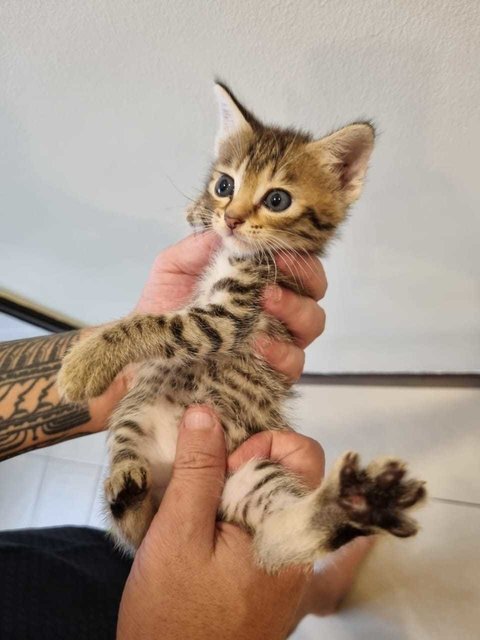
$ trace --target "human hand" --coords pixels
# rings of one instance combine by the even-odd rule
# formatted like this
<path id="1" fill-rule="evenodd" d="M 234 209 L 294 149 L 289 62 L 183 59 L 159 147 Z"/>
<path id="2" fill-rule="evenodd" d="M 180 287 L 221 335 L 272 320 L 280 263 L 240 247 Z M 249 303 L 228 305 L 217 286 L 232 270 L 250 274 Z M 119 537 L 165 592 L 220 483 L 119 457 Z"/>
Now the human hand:
<path id="1" fill-rule="evenodd" d="M 192 234 L 161 252 L 154 261 L 147 280 L 135 309 L 135 313 L 152 314 L 158 315 L 180 309 L 190 302 L 197 286 L 199 277 L 206 268 L 220 243 L 220 237 L 212 233 L 203 233 L 201 234 Z"/>
<path id="2" fill-rule="evenodd" d="M 252 436 L 241 445 L 229 456 L 227 466 L 231 473 L 253 458 L 258 459 L 268 459 L 279 463 L 302 478 L 303 483 L 311 489 L 318 488 L 324 476 L 325 466 L 325 458 L 323 448 L 316 440 L 292 431 L 262 431 Z"/>
<path id="3" fill-rule="evenodd" d="M 207 637 L 213 640 L 251 640 L 284 638 L 297 621 L 297 610 L 310 579 L 304 568 L 291 568 L 273 576 L 267 574 L 255 564 L 250 537 L 235 525 L 215 522 L 227 463 L 223 431 L 217 419 L 209 408 L 196 406 L 187 410 L 179 434 L 173 475 L 160 507 L 135 558 L 123 595 L 119 615 L 117 640 L 161 638 L 165 640 L 202 640 Z M 254 455 L 258 457 L 271 456 L 303 477 L 304 481 L 312 487 L 318 485 L 323 474 L 323 453 L 320 446 L 312 440 L 293 433 L 259 434 L 243 445 L 230 458 L 228 465 L 232 470 Z"/>
<path id="4" fill-rule="evenodd" d="M 277 266 L 288 275 L 293 276 L 305 291 L 307 295 L 300 295 L 286 288 L 276 285 L 267 287 L 263 301 L 265 311 L 280 320 L 289 330 L 293 338 L 293 342 L 281 342 L 262 335 L 257 340 L 256 349 L 274 369 L 284 374 L 291 383 L 297 381 L 303 371 L 305 360 L 304 349 L 323 333 L 325 326 L 325 312 L 317 303 L 325 295 L 327 288 L 326 276 L 322 265 L 319 259 L 312 255 L 302 256 L 298 259 L 290 254 L 281 253 L 276 256 Z"/>
<path id="5" fill-rule="evenodd" d="M 276 317 L 286 325 L 295 340 L 291 343 L 279 342 L 260 336 L 256 344 L 256 350 L 273 368 L 282 373 L 292 382 L 298 379 L 302 372 L 305 360 L 304 349 L 323 332 L 325 324 L 325 313 L 317 303 L 324 296 L 327 286 L 324 270 L 319 260 L 313 256 L 303 256 L 297 260 L 285 252 L 276 257 L 277 266 L 287 274 L 294 277 L 309 294 L 304 297 L 284 288 L 275 286 L 268 289 L 264 299 L 264 307 L 267 312 Z M 148 313 L 159 314 L 179 309 L 191 300 L 196 288 L 199 276 L 206 268 L 214 252 L 220 244 L 220 238 L 212 233 L 204 233 L 190 236 L 160 253 L 156 259 L 135 310 L 139 313 Z"/>

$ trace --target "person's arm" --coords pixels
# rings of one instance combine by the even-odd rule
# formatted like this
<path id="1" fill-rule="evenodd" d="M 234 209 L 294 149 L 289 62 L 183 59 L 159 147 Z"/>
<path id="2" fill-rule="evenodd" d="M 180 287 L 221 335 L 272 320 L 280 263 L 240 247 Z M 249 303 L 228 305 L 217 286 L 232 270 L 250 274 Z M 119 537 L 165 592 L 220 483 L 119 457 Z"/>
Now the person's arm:
<path id="1" fill-rule="evenodd" d="M 122 378 L 115 382 L 104 395 L 84 406 L 65 403 L 61 402 L 55 384 L 56 376 L 66 351 L 78 340 L 82 338 L 83 331 L 74 331 L 30 339 L 17 340 L 0 344 L 0 461 L 38 447 L 46 446 L 85 434 L 96 432 L 105 428 L 106 419 L 124 392 L 124 384 Z"/>

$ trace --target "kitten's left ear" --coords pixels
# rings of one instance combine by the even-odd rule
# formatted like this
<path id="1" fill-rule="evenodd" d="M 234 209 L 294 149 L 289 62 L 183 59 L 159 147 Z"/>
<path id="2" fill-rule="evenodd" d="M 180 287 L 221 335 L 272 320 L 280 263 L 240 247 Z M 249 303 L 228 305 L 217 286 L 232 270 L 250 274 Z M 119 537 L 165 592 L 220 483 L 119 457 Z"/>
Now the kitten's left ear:
<path id="1" fill-rule="evenodd" d="M 337 176 L 341 190 L 344 195 L 347 204 L 351 204 L 360 196 L 370 156 L 373 149 L 375 134 L 373 126 L 368 123 L 356 123 L 347 126 L 324 138 L 307 144 L 307 150 L 318 156 L 322 165 L 327 166 L 329 170 Z"/>
<path id="2" fill-rule="evenodd" d="M 219 109 L 219 127 L 215 141 L 215 151 L 217 155 L 221 145 L 225 140 L 234 135 L 252 130 L 246 116 L 248 114 L 247 110 L 243 108 L 226 86 L 217 82 L 214 87 L 216 97 Z"/>

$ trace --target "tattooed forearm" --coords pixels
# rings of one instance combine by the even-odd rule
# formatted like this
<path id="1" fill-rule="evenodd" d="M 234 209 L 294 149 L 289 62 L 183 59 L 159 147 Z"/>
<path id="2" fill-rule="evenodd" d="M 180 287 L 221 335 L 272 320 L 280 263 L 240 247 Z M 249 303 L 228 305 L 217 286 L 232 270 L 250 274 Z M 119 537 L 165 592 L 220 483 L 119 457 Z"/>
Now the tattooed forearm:
<path id="1" fill-rule="evenodd" d="M 89 411 L 84 407 L 60 402 L 55 385 L 56 376 L 66 352 L 79 337 L 80 331 L 67 332 L 33 339 L 21 340 L 0 344 L 0 460 L 36 448 L 64 440 L 79 435 L 79 426 L 88 423 L 90 419 Z"/>

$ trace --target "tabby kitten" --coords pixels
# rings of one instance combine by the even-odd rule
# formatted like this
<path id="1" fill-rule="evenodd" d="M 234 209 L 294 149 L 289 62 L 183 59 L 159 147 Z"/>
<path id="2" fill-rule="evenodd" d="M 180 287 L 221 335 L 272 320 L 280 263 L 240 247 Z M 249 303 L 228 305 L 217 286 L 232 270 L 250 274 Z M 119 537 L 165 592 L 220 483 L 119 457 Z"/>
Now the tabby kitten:
<path id="1" fill-rule="evenodd" d="M 141 363 L 135 384 L 110 419 L 110 474 L 105 484 L 114 536 L 123 547 L 133 551 L 139 546 L 159 505 L 172 471 L 178 426 L 185 408 L 192 403 L 205 403 L 214 407 L 222 422 L 229 452 L 257 431 L 288 429 L 283 407 L 289 388 L 287 381 L 252 352 L 253 339 L 260 330 L 287 338 L 286 328 L 262 311 L 260 300 L 265 285 L 276 275 L 281 284 L 298 290 L 297 283 L 276 272 L 272 250 L 321 253 L 345 217 L 348 207 L 359 197 L 374 141 L 374 129 L 367 123 L 355 123 L 319 140 L 299 131 L 262 125 L 221 83 L 215 86 L 220 112 L 220 126 L 216 141 L 216 158 L 202 196 L 188 209 L 188 221 L 197 229 L 212 230 L 222 236 L 222 245 L 198 286 L 198 293 L 190 305 L 177 312 L 161 315 L 133 315 L 99 330 L 73 348 L 64 360 L 58 381 L 65 398 L 77 402 L 100 395 L 128 363 Z M 253 534 L 258 562 L 271 572 L 291 563 L 310 563 L 321 554 L 337 548 L 354 538 L 384 531 L 403 538 L 417 533 L 416 523 L 404 512 L 425 497 L 424 483 L 405 478 L 405 465 L 394 459 L 379 460 L 362 469 L 355 453 L 346 453 L 318 489 L 310 492 L 301 481 L 275 462 L 252 460 L 226 479 L 219 518 L 245 527 Z"/>

